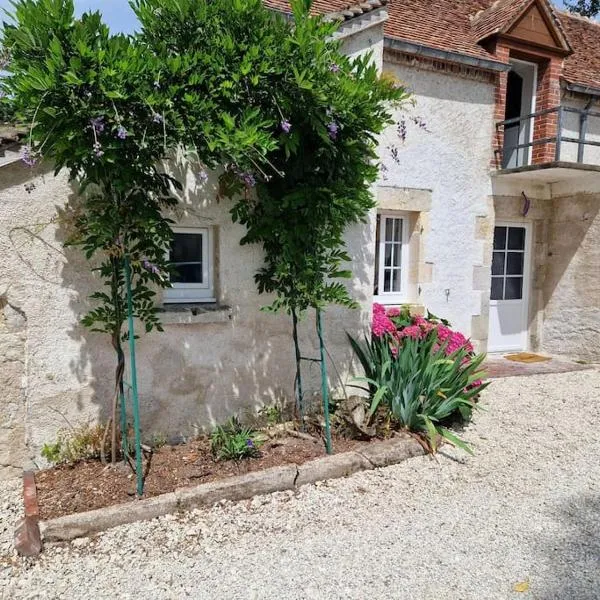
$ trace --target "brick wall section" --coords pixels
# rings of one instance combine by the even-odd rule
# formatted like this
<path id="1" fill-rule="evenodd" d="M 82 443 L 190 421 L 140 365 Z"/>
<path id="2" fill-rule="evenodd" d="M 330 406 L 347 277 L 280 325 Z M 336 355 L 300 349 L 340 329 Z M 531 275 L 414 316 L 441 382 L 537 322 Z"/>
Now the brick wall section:
<path id="1" fill-rule="evenodd" d="M 504 120 L 506 99 L 507 84 L 508 72 L 502 72 L 497 75 L 495 93 L 495 103 L 494 122 L 497 123 Z M 502 164 L 502 156 L 504 141 L 504 135 L 503 128 L 495 128 L 494 141 L 493 167 L 497 168 L 501 168 Z M 509 48 L 500 46 L 496 48 L 496 57 L 503 62 L 508 62 L 509 58 Z"/>
<path id="2" fill-rule="evenodd" d="M 562 58 L 553 57 L 546 61 L 538 64 L 538 77 L 536 111 L 546 110 L 560 105 L 560 77 L 562 70 Z M 557 136 L 558 113 L 554 112 L 536 118 L 534 128 L 534 140 Z M 556 143 L 551 142 L 534 146 L 532 156 L 532 164 L 540 164 L 550 162 L 555 160 Z"/>
<path id="3" fill-rule="evenodd" d="M 560 78 L 563 66 L 563 57 L 547 52 L 538 50 L 526 59 L 538 64 L 538 78 L 536 94 L 536 112 L 560 106 L 561 97 Z M 551 137 L 555 138 L 557 134 L 558 112 L 537 117 L 534 122 L 533 141 Z M 508 73 L 502 73 L 497 76 L 495 95 L 495 122 L 504 121 Z M 554 142 L 534 145 L 531 154 L 531 164 L 541 164 L 554 161 L 555 157 L 556 146 Z M 515 58 L 523 58 L 524 45 L 507 43 L 500 41 L 494 49 L 494 54 L 500 60 L 507 62 L 516 54 Z M 493 167 L 501 168 L 504 138 L 503 129 L 498 127 L 495 134 Z"/>

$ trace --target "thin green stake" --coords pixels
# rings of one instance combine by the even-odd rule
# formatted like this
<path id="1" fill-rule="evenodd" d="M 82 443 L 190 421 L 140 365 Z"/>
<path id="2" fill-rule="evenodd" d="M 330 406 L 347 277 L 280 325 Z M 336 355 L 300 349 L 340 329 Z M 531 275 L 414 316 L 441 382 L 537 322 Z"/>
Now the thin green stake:
<path id="1" fill-rule="evenodd" d="M 317 334 L 319 339 L 320 353 L 322 389 L 323 406 L 325 422 L 325 434 L 326 450 L 327 454 L 332 454 L 332 447 L 330 421 L 329 408 L 329 396 L 327 370 L 323 337 L 322 316 L 321 310 L 316 308 Z"/>
<path id="2" fill-rule="evenodd" d="M 133 414 L 135 439 L 137 495 L 142 496 L 144 487 L 142 459 L 141 438 L 140 423 L 139 404 L 137 380 L 135 344 L 133 313 L 131 281 L 131 269 L 129 259 L 126 255 L 125 260 L 125 270 L 127 294 L 128 319 L 130 359 L 130 368 L 132 396 Z"/>
<path id="3" fill-rule="evenodd" d="M 295 309 L 292 309 L 293 333 L 293 339 L 295 348 L 296 368 L 296 390 L 297 396 L 296 398 L 297 408 L 301 421 L 301 427 L 304 431 L 305 425 L 305 420 L 304 422 L 305 412 L 304 395 L 301 368 L 301 363 L 302 359 L 299 345 L 298 334 L 298 317 Z"/>

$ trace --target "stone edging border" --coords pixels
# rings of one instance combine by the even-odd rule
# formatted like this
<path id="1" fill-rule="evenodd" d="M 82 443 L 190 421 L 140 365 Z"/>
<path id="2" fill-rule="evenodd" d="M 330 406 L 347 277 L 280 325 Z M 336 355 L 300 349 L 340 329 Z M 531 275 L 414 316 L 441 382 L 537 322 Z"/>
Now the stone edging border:
<path id="1" fill-rule="evenodd" d="M 397 464 L 412 457 L 425 454 L 424 447 L 414 438 L 405 434 L 390 440 L 375 442 L 358 450 L 319 458 L 300 465 L 287 465 L 254 472 L 192 487 L 178 488 L 173 492 L 142 500 L 60 517 L 40 522 L 33 473 L 29 472 L 24 473 L 24 488 L 25 518 L 20 521 L 15 532 L 15 547 L 21 555 L 34 556 L 41 552 L 43 542 L 69 541 L 79 537 L 85 537 L 124 524 L 151 519 L 168 514 L 200 507 L 209 507 L 222 500 L 239 501 L 263 494 L 296 489 L 304 485 L 320 481 L 345 477 L 357 472 Z"/>

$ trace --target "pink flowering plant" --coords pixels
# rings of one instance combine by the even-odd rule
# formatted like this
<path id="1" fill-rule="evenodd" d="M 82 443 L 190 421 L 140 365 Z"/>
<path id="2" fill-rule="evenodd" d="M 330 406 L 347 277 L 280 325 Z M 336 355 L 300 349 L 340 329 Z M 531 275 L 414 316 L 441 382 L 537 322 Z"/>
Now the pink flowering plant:
<path id="1" fill-rule="evenodd" d="M 348 337 L 366 376 L 358 379 L 370 396 L 369 418 L 373 418 L 378 412 L 385 411 L 402 428 L 425 435 L 431 449 L 435 451 L 440 437 L 471 453 L 467 444 L 448 429 L 448 425 L 458 420 L 467 420 L 471 417 L 478 395 L 489 384 L 484 382 L 485 375 L 480 368 L 486 355 L 475 353 L 472 343 L 462 334 L 452 329 L 448 322 L 429 313 L 427 317 L 411 315 L 408 309 L 388 308 L 374 304 L 371 333 L 368 339 L 361 341 Z"/>

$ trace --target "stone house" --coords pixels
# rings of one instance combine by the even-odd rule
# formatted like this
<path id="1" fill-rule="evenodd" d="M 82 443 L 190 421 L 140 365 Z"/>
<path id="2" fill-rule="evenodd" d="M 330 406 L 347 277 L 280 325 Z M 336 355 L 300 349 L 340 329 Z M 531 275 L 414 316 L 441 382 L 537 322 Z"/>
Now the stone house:
<path id="1" fill-rule="evenodd" d="M 410 87 L 417 103 L 398 111 L 396 122 L 380 140 L 381 178 L 374 190 L 379 204 L 368 222 L 346 233 L 355 275 L 350 287 L 363 310 L 328 309 L 326 340 L 339 374 L 331 384 L 347 383 L 352 375 L 352 358 L 344 333 L 364 330 L 374 301 L 389 305 L 409 304 L 439 314 L 475 341 L 480 350 L 494 352 L 529 350 L 568 355 L 589 361 L 600 360 L 597 338 L 600 333 L 600 116 L 600 24 L 555 10 L 547 0 L 402 0 L 369 0 L 349 7 L 346 0 L 315 0 L 314 9 L 341 20 L 339 34 L 349 55 L 370 51 L 379 69 Z M 31 172 L 20 162 L 18 132 L 11 131 L 0 141 L 0 388 L 0 474 L 18 470 L 26 461 L 37 458 L 42 443 L 53 440 L 59 427 L 105 416 L 111 393 L 114 361 L 108 340 L 81 327 L 78 320 L 89 308 L 88 296 L 97 284 L 80 254 L 62 247 L 65 233 L 61 215 L 72 193 L 64 177 L 43 170 Z M 172 261 L 186 264 L 187 277 L 162 297 L 164 332 L 143 336 L 138 346 L 140 390 L 145 432 L 188 435 L 236 413 L 293 397 L 293 353 L 290 318 L 260 312 L 266 300 L 257 294 L 252 276 L 261 263 L 261 249 L 238 246 L 244 230 L 230 221 L 228 207 L 215 201 L 213 180 L 198 188 L 192 173 L 186 173 Z M 301 323 L 302 344 L 307 355 L 317 347 L 312 322 Z M 287 0 L 264 0 L 271 9 L 288 13 Z M 316 373 L 308 372 L 309 390 L 318 392 Z"/>

